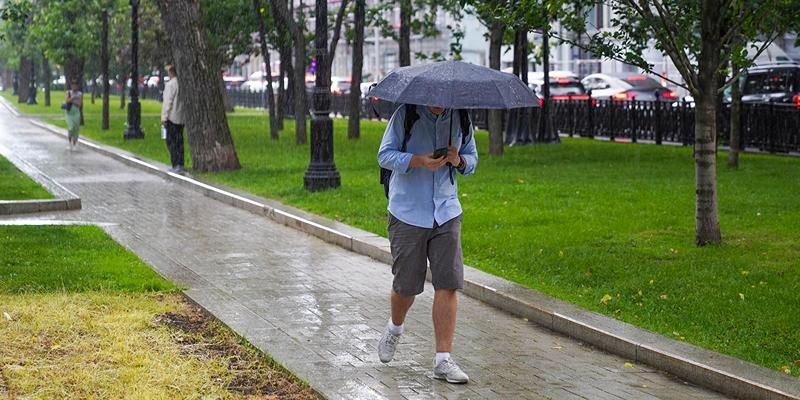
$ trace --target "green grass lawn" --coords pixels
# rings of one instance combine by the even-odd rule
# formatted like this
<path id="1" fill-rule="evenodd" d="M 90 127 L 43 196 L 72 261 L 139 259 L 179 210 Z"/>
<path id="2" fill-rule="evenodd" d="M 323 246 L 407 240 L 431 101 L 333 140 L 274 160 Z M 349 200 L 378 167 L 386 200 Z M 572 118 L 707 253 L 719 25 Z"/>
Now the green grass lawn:
<path id="1" fill-rule="evenodd" d="M 51 106 L 48 107 L 44 106 L 44 93 L 40 90 L 37 96 L 38 105 L 30 105 L 23 103 L 18 103 L 18 96 L 12 96 L 11 90 L 2 90 L 0 94 L 21 112 L 26 114 L 39 115 L 63 115 L 64 111 L 60 107 L 65 100 L 65 91 L 51 91 Z M 91 103 L 90 93 L 84 93 L 84 111 L 85 115 L 94 114 L 100 115 L 102 111 L 102 97 L 97 97 L 94 104 Z M 118 96 L 111 96 L 109 111 L 110 116 L 116 115 L 127 116 L 127 109 L 120 108 L 120 100 Z M 149 100 L 141 101 L 143 114 L 156 114 L 160 113 L 160 103 Z M 99 116 L 97 121 L 100 123 Z"/>
<path id="2" fill-rule="evenodd" d="M 12 398 L 207 398 L 248 399 L 250 393 L 267 393 L 299 399 L 320 398 L 266 355 L 251 346 L 223 325 L 187 302 L 174 284 L 163 279 L 133 254 L 116 243 L 99 228 L 92 226 L 0 226 L 0 348 L 1 392 Z"/>
<path id="3" fill-rule="evenodd" d="M 50 199 L 54 196 L 48 192 L 34 181 L 18 169 L 8 160 L 0 155 L 0 200 L 20 200 L 43 199 Z"/>
<path id="4" fill-rule="evenodd" d="M 744 154 L 738 171 L 720 167 L 718 182 L 724 244 L 699 248 L 694 245 L 694 175 L 691 148 L 611 143 L 581 139 L 564 140 L 562 144 L 507 148 L 504 157 L 488 157 L 486 132 L 476 134 L 481 159 L 476 175 L 459 181 L 465 216 L 462 235 L 467 264 L 584 307 L 665 335 L 795 375 L 800 375 L 800 236 L 800 185 L 800 160 L 795 158 Z M 386 201 L 379 181 L 375 153 L 385 124 L 364 120 L 361 140 L 346 139 L 346 120 L 335 121 L 335 158 L 342 177 L 342 188 L 324 193 L 307 193 L 303 188 L 303 176 L 309 160 L 309 145 L 294 145 L 292 123 L 288 121 L 279 141 L 270 141 L 265 117 L 232 114 L 228 117 L 243 170 L 201 175 L 206 179 L 277 200 L 386 236 Z M 112 119 L 112 131 L 99 131 L 99 117 L 89 114 L 83 135 L 167 163 L 167 149 L 158 134 L 158 117 L 144 117 L 145 140 L 124 142 L 122 138 L 123 115 Z M 724 154 L 720 154 L 720 166 L 724 165 Z"/>
<path id="5" fill-rule="evenodd" d="M 175 285 L 163 279 L 133 254 L 117 244 L 99 228 L 91 226 L 0 226 L 0 275 L 0 294 L 101 291 L 123 291 L 134 292 L 175 290 Z"/>

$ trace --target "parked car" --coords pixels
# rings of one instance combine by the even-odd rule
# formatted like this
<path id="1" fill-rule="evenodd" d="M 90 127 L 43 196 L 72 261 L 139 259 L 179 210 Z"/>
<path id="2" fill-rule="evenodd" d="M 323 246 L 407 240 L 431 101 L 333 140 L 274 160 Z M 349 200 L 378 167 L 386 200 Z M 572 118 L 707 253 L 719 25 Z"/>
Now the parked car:
<path id="1" fill-rule="evenodd" d="M 550 100 L 588 100 L 590 97 L 581 82 L 575 77 L 550 77 Z M 544 96 L 543 91 L 544 82 L 543 76 L 537 80 L 529 81 L 529 85 L 540 100 L 540 105 Z"/>
<path id="2" fill-rule="evenodd" d="M 241 86 L 245 81 L 244 77 L 240 76 L 223 76 L 223 78 L 224 84 L 226 88 L 237 88 Z"/>
<path id="3" fill-rule="evenodd" d="M 759 66 L 748 69 L 742 83 L 742 101 L 745 103 L 793 103 L 800 106 L 800 64 L 788 63 L 775 64 Z"/>
<path id="4" fill-rule="evenodd" d="M 591 92 L 591 97 L 597 99 L 626 100 L 657 101 L 675 101 L 679 98 L 675 92 L 663 86 L 656 80 L 643 74 L 631 73 L 616 74 L 596 73 L 587 76 L 580 81 L 584 87 Z"/>
<path id="5" fill-rule="evenodd" d="M 335 95 L 348 95 L 351 90 L 351 79 L 349 78 L 335 77 L 331 77 L 331 93 Z"/>

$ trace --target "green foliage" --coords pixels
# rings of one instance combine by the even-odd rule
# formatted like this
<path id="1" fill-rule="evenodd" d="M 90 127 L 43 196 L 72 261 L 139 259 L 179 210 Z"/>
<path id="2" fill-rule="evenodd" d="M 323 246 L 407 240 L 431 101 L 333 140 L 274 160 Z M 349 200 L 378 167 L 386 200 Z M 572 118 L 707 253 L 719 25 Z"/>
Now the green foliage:
<path id="1" fill-rule="evenodd" d="M 93 56 L 99 46 L 97 31 L 99 10 L 98 2 L 88 2 L 81 0 L 51 0 L 37 3 L 38 10 L 32 16 L 33 20 L 30 29 L 31 40 L 35 42 L 41 47 L 48 59 L 55 63 L 64 64 L 72 57 L 87 59 Z"/>
<path id="2" fill-rule="evenodd" d="M 201 8 L 205 24 L 209 34 L 209 47 L 215 51 L 211 57 L 221 65 L 225 65 L 237 55 L 245 53 L 253 53 L 253 48 L 256 42 L 251 34 L 257 30 L 252 0 L 227 0 L 223 1 L 213 0 L 203 0 Z"/>
<path id="3" fill-rule="evenodd" d="M 0 226 L 0 275 L 0 294 L 103 291 L 127 291 L 132 292 L 176 290 L 176 286 L 162 278 L 133 254 L 116 243 L 97 226 Z"/>

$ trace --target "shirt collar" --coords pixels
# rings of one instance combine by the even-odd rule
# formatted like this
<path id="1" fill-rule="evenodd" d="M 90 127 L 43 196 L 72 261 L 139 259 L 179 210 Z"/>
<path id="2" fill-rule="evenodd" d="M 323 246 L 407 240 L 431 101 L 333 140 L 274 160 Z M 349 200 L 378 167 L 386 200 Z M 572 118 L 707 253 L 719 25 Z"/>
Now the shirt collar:
<path id="1" fill-rule="evenodd" d="M 432 122 L 435 122 L 438 117 L 440 121 L 446 120 L 451 116 L 452 110 L 447 108 L 442 114 L 438 116 L 430 111 L 428 106 L 421 105 L 416 107 L 418 107 L 418 111 Z"/>

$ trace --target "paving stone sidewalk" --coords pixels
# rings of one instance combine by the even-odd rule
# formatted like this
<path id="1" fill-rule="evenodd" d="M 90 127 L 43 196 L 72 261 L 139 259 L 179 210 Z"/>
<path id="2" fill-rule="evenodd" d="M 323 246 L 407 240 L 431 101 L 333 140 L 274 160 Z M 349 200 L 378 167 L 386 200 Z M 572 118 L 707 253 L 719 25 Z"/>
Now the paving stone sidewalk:
<path id="1" fill-rule="evenodd" d="M 266 219 L 203 196 L 191 190 L 130 167 L 85 148 L 69 151 L 66 140 L 32 125 L 0 107 L 0 143 L 81 197 L 83 210 L 38 215 L 38 220 L 102 222 L 102 228 L 165 276 L 185 286 L 191 298 L 330 399 L 486 399 L 721 399 L 722 395 L 684 383 L 641 364 L 626 367 L 627 360 L 590 347 L 461 295 L 454 356 L 471 378 L 468 385 L 451 385 L 431 379 L 431 362 L 434 350 L 431 317 L 432 287 L 428 285 L 411 310 L 395 361 L 383 365 L 377 358 L 377 341 L 388 318 L 388 294 L 392 283 L 389 266 L 345 250 Z M 34 216 L 0 217 L 0 223 Z"/>

